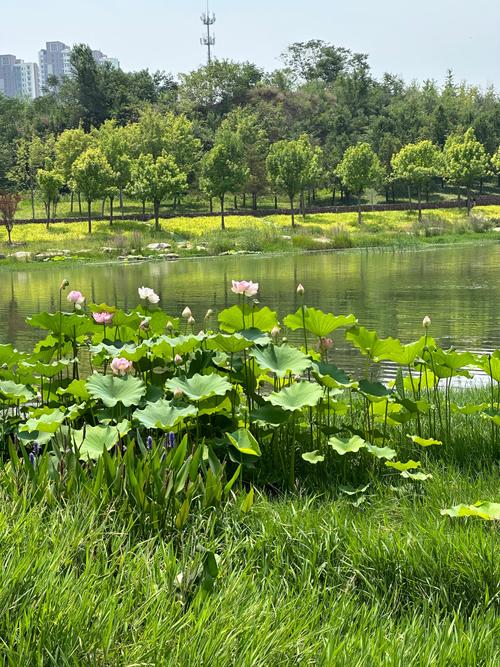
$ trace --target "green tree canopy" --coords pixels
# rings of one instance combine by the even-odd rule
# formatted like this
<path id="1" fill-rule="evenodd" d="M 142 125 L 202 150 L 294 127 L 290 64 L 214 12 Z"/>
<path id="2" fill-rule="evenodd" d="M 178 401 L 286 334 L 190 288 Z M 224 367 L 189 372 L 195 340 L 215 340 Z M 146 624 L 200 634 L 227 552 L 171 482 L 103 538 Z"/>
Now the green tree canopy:
<path id="1" fill-rule="evenodd" d="M 92 224 L 91 209 L 92 203 L 95 199 L 107 196 L 110 188 L 114 186 L 115 175 L 108 161 L 100 148 L 88 148 L 74 162 L 72 168 L 71 187 L 80 193 L 87 203 L 88 215 L 88 229 L 89 235 L 92 231 Z"/>
<path id="2" fill-rule="evenodd" d="M 476 181 L 482 179 L 489 174 L 489 161 L 488 156 L 484 147 L 476 138 L 474 130 L 470 127 L 462 136 L 458 135 L 450 135 L 445 143 L 444 154 L 445 174 L 448 181 L 459 186 L 465 186 L 467 195 L 467 210 L 470 215 L 471 203 L 471 189 Z"/>
<path id="3" fill-rule="evenodd" d="M 405 145 L 391 160 L 394 177 L 417 187 L 418 199 L 419 221 L 422 217 L 422 211 L 421 200 L 422 188 L 428 186 L 433 178 L 442 173 L 442 158 L 438 147 L 433 144 L 430 140 L 423 140 L 419 142 Z"/>
<path id="4" fill-rule="evenodd" d="M 361 198 L 365 189 L 369 187 L 374 187 L 383 180 L 384 171 L 379 159 L 369 144 L 365 142 L 361 142 L 356 145 L 348 148 L 337 168 L 337 173 L 341 181 L 345 187 L 356 195 L 358 200 L 358 221 L 360 225 L 362 218 L 361 211 Z"/>

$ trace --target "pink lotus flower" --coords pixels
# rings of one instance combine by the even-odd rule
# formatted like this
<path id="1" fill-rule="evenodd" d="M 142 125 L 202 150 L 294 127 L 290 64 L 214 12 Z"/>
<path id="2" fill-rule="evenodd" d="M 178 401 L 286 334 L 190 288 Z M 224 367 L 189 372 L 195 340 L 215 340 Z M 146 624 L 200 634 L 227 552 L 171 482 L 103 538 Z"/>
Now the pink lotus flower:
<path id="1" fill-rule="evenodd" d="M 80 306 L 85 302 L 85 298 L 83 295 L 80 291 L 73 290 L 68 293 L 67 298 L 68 301 L 76 306 Z"/>
<path id="2" fill-rule="evenodd" d="M 327 351 L 329 349 L 333 346 L 333 342 L 332 338 L 320 337 L 318 341 L 317 346 L 318 351 L 323 352 Z"/>
<path id="3" fill-rule="evenodd" d="M 160 297 L 156 294 L 152 288 L 144 287 L 140 287 L 138 290 L 139 297 L 144 300 L 152 304 L 156 304 L 160 301 Z"/>
<path id="4" fill-rule="evenodd" d="M 132 362 L 124 358 L 120 357 L 115 357 L 112 361 L 110 366 L 112 371 L 115 375 L 123 376 L 129 373 L 133 370 L 133 366 Z"/>
<path id="5" fill-rule="evenodd" d="M 92 314 L 94 321 L 98 324 L 102 324 L 106 326 L 111 324 L 114 316 L 114 314 L 109 312 L 104 311 L 102 312 L 95 312 Z"/>
<path id="6" fill-rule="evenodd" d="M 181 355 L 177 354 L 176 353 L 174 360 L 174 361 L 176 365 L 180 365 L 183 363 L 183 359 Z"/>
<path id="7" fill-rule="evenodd" d="M 256 295 L 259 289 L 259 283 L 255 283 L 251 281 L 237 281 L 233 280 L 231 289 L 233 293 L 239 294 L 243 294 L 248 297 L 251 297 Z"/>

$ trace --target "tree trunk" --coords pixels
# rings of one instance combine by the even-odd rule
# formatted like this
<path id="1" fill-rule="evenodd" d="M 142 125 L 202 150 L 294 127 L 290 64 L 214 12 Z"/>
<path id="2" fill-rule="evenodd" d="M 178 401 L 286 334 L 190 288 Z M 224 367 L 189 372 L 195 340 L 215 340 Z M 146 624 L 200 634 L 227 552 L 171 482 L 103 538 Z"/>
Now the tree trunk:
<path id="1" fill-rule="evenodd" d="M 275 192 L 274 199 L 274 209 L 277 210 L 278 208 L 278 202 L 277 195 Z"/>
<path id="2" fill-rule="evenodd" d="M 209 200 L 209 209 L 210 213 L 213 213 L 213 197 L 210 197 Z"/>
<path id="3" fill-rule="evenodd" d="M 408 190 L 409 206 L 409 210 L 412 211 L 413 209 L 412 200 L 411 187 L 412 186 L 408 185 Z"/>
<path id="4" fill-rule="evenodd" d="M 387 186 L 385 186 L 385 196 L 386 202 L 388 205 L 389 201 L 389 190 Z"/>
<path id="5" fill-rule="evenodd" d="M 155 227 L 155 231 L 159 231 L 160 229 L 159 219 L 160 209 L 160 201 L 156 200 L 153 203 L 154 211 Z"/>
<path id="6" fill-rule="evenodd" d="M 234 209 L 237 210 L 238 210 L 238 206 L 237 197 L 238 196 L 234 195 Z"/>
<path id="7" fill-rule="evenodd" d="M 331 205 L 334 206 L 335 204 L 336 193 L 336 189 L 334 186 L 332 190 L 332 194 Z"/>
<path id="8" fill-rule="evenodd" d="M 220 198 L 221 218 L 221 229 L 224 230 L 225 230 L 225 221 L 224 202 L 224 196 L 223 194 Z"/>
<path id="9" fill-rule="evenodd" d="M 242 205 L 244 209 L 246 206 L 246 194 L 244 191 L 243 196 L 243 200 Z"/>
<path id="10" fill-rule="evenodd" d="M 81 196 L 79 192 L 78 195 L 78 199 L 79 213 L 81 216 L 82 212 L 81 197 Z"/>
<path id="11" fill-rule="evenodd" d="M 358 225 L 361 225 L 362 223 L 361 201 L 361 194 L 358 194 Z"/>
<path id="12" fill-rule="evenodd" d="M 8 245 L 11 246 L 12 244 L 11 236 L 12 228 L 12 227 L 9 222 L 7 225 L 8 241 Z"/>
<path id="13" fill-rule="evenodd" d="M 418 219 L 420 223 L 422 220 L 422 212 L 421 193 L 421 188 L 419 185 L 417 189 L 418 201 Z"/>
<path id="14" fill-rule="evenodd" d="M 70 213 L 73 213 L 74 205 L 74 193 L 75 192 L 71 191 L 70 198 Z"/>
<path id="15" fill-rule="evenodd" d="M 88 234 L 90 235 L 92 232 L 92 226 L 91 207 L 91 200 L 89 200 L 87 201 L 88 207 Z"/>
<path id="16" fill-rule="evenodd" d="M 470 214 L 472 206 L 471 199 L 471 194 L 470 187 L 467 187 L 466 193 L 467 199 L 467 215 L 470 216 Z"/>
<path id="17" fill-rule="evenodd" d="M 292 228 L 295 228 L 295 221 L 294 202 L 294 196 L 291 195 L 290 197 L 291 217 L 292 224 Z"/>
<path id="18" fill-rule="evenodd" d="M 484 181 L 482 177 L 480 180 L 480 185 L 479 194 L 482 195 L 483 193 Z"/>
<path id="19" fill-rule="evenodd" d="M 305 204 L 304 197 L 304 192 L 302 191 L 299 196 L 299 210 L 302 215 L 303 218 L 305 218 L 304 208 Z"/>
<path id="20" fill-rule="evenodd" d="M 106 198 L 105 196 L 102 200 L 101 211 L 101 217 L 104 218 L 105 210 L 105 206 Z"/>
<path id="21" fill-rule="evenodd" d="M 35 194 L 33 186 L 31 189 L 31 197 L 32 215 L 32 220 L 35 220 Z"/>
<path id="22" fill-rule="evenodd" d="M 120 188 L 119 193 L 119 203 L 121 215 L 122 221 L 124 217 L 124 207 L 123 194 L 123 190 L 124 189 Z"/>
<path id="23" fill-rule="evenodd" d="M 46 207 L 47 218 L 46 227 L 47 231 L 49 229 L 50 221 L 51 205 L 50 198 L 47 202 Z"/>
<path id="24" fill-rule="evenodd" d="M 112 194 L 110 197 L 110 216 L 109 218 L 110 222 L 110 226 L 114 225 L 113 224 L 114 203 L 114 197 Z"/>

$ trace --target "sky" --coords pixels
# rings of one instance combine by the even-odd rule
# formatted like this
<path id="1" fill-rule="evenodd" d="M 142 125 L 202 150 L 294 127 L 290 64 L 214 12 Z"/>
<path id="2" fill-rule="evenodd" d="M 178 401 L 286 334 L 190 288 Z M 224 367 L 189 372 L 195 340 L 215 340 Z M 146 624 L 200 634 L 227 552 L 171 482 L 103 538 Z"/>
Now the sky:
<path id="1" fill-rule="evenodd" d="M 442 83 L 449 68 L 458 82 L 464 80 L 485 87 L 492 84 L 500 90 L 500 0 L 319 0 L 211 0 L 210 7 L 216 14 L 214 55 L 218 58 L 253 62 L 269 71 L 280 66 L 279 56 L 291 42 L 320 39 L 367 54 L 375 77 L 387 72 L 402 76 L 406 81 L 432 79 Z M 11 53 L 27 61 L 37 61 L 39 49 L 48 41 L 62 41 L 70 45 L 83 42 L 120 60 L 123 70 L 163 70 L 176 74 L 194 69 L 205 61 L 206 53 L 199 42 L 203 29 L 199 16 L 207 4 L 201 0 L 0 0 L 0 54 Z"/>

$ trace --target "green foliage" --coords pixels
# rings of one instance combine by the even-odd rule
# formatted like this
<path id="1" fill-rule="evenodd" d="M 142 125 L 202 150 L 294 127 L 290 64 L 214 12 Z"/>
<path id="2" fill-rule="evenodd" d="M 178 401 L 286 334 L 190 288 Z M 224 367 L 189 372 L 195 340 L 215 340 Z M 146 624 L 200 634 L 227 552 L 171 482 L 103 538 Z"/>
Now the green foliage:
<path id="1" fill-rule="evenodd" d="M 365 142 L 361 142 L 354 146 L 349 147 L 346 151 L 340 163 L 337 168 L 336 173 L 345 187 L 355 193 L 358 199 L 358 205 L 360 206 L 361 197 L 365 189 L 369 187 L 374 187 L 382 181 L 383 177 L 383 168 L 378 157 L 369 144 Z M 361 224 L 361 209 L 359 208 L 358 220 Z"/>

